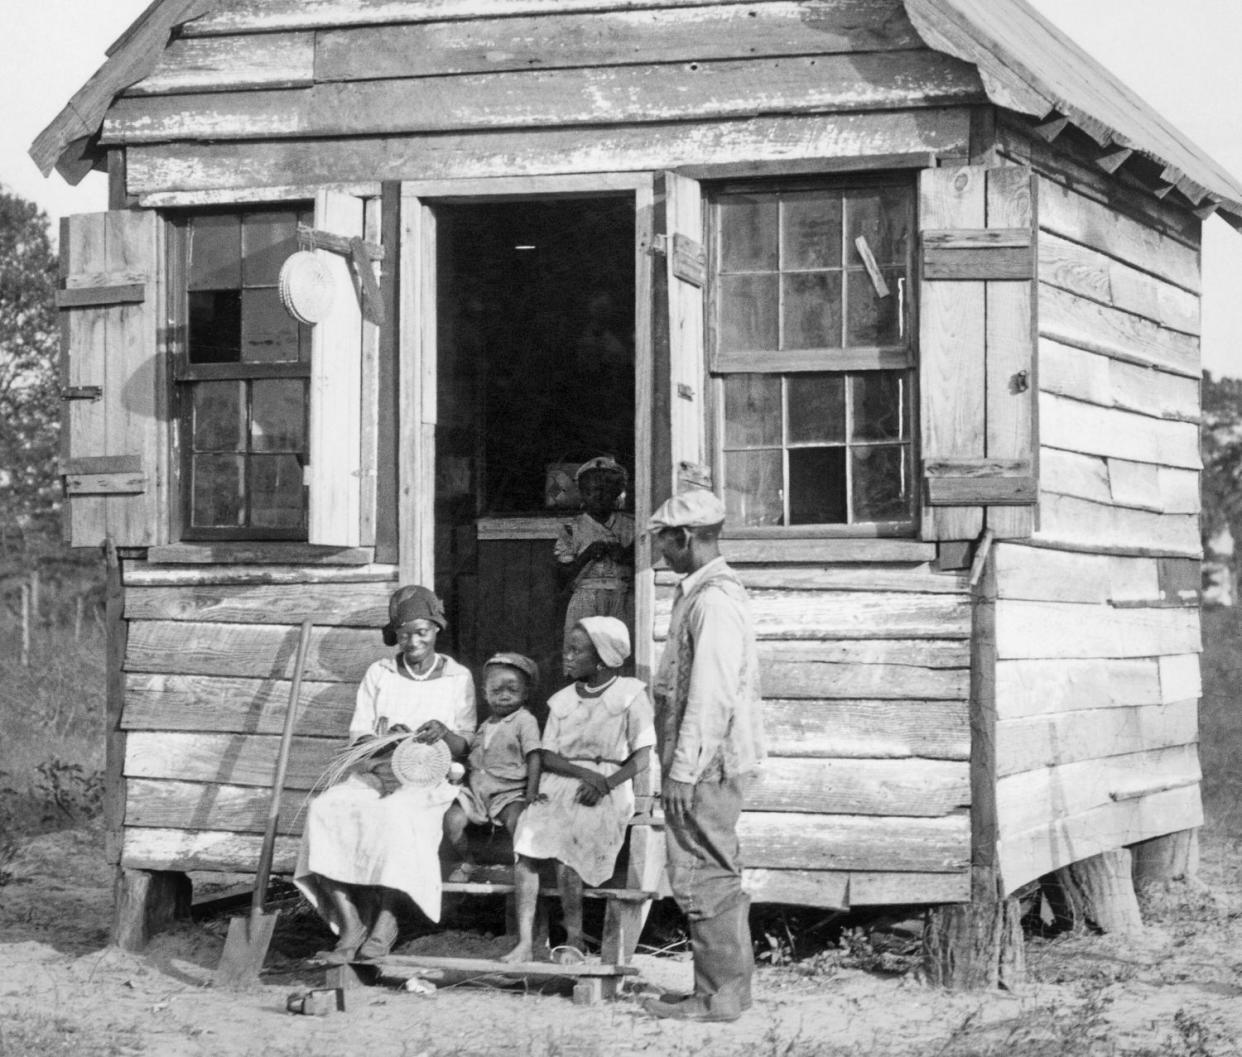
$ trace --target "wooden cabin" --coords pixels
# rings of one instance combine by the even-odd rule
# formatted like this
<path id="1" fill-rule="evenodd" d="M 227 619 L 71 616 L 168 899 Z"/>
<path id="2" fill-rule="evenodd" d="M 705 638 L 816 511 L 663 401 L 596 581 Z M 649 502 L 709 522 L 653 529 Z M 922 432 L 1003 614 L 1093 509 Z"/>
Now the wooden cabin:
<path id="1" fill-rule="evenodd" d="M 475 666 L 501 646 L 555 662 L 562 630 L 551 543 L 568 510 L 548 505 L 548 479 L 603 451 L 631 468 L 630 503 L 641 527 L 690 463 L 707 467 L 730 512 L 724 550 L 750 588 L 761 642 L 771 754 L 742 821 L 749 884 L 757 900 L 818 906 L 992 906 L 1066 864 L 1136 848 L 1188 852 L 1202 819 L 1197 756 L 1200 226 L 1211 213 L 1242 220 L 1242 186 L 1020 0 L 156 0 L 31 148 L 37 163 L 75 182 L 93 167 L 109 171 L 111 212 L 69 218 L 62 229 L 66 532 L 73 546 L 110 548 L 112 606 L 108 778 L 109 854 L 120 870 L 120 935 L 136 937 L 192 871 L 253 870 L 299 621 L 317 622 L 289 786 L 305 790 L 342 739 L 359 675 L 381 654 L 386 595 L 399 581 L 434 584 L 451 613 L 442 649 Z M 323 322 L 301 326 L 281 309 L 277 274 L 292 251 L 331 240 L 336 300 Z M 650 673 L 665 634 L 674 578 L 653 567 L 645 537 L 637 548 L 635 641 L 638 673 Z M 294 863 L 296 795 L 276 851 L 278 870 Z"/>

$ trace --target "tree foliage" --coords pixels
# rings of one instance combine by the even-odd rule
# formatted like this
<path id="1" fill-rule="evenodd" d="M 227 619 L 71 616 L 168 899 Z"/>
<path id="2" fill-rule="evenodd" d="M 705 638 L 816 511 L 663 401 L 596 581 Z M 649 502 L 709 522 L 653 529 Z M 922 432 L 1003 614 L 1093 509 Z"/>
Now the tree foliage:
<path id="1" fill-rule="evenodd" d="M 1228 528 L 1235 542 L 1242 542 L 1242 380 L 1230 378 L 1213 379 L 1211 373 L 1204 373 L 1202 388 L 1203 420 L 1201 435 L 1201 447 L 1204 466 L 1201 482 L 1203 539 L 1208 540 L 1222 529 Z"/>
<path id="2" fill-rule="evenodd" d="M 35 204 L 0 187 L 0 557 L 20 555 L 30 559 L 60 548 L 57 523 L 60 489 L 56 463 L 60 411 L 55 297 L 57 265 L 49 237 L 47 217 Z"/>

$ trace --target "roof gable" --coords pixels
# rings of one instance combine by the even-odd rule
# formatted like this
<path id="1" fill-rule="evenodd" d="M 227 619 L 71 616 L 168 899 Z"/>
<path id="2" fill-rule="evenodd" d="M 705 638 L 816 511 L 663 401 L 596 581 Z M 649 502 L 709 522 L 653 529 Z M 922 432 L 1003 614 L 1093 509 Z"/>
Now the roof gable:
<path id="1" fill-rule="evenodd" d="M 1160 165 L 1160 195 L 1175 187 L 1202 217 L 1218 207 L 1235 226 L 1242 226 L 1242 184 L 1072 41 L 1034 11 L 1025 0 L 902 0 L 910 21 L 927 46 L 976 66 L 988 98 L 996 105 L 1036 117 L 1063 116 L 1122 161 L 1133 150 Z M 586 11 L 708 7 L 727 0 L 352 0 L 156 0 L 110 50 L 108 60 L 35 141 L 29 153 L 45 174 L 55 166 L 70 183 L 77 183 L 99 160 L 98 137 L 106 114 L 117 96 L 152 73 L 175 34 L 206 36 L 402 22 L 411 23 Z"/>

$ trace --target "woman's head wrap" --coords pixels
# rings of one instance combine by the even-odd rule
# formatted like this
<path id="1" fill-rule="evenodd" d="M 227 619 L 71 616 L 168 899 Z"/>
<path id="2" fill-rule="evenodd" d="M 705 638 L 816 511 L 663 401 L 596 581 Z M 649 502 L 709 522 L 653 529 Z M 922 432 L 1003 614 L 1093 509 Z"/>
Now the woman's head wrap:
<path id="1" fill-rule="evenodd" d="M 608 456 L 598 456 L 582 463 L 575 472 L 574 478 L 576 482 L 585 474 L 595 472 L 614 477 L 620 482 L 622 487 L 626 487 L 628 483 L 628 473 L 616 460 Z"/>
<path id="2" fill-rule="evenodd" d="M 631 651 L 631 641 L 627 626 L 620 620 L 614 617 L 600 616 L 583 617 L 576 625 L 583 629 L 590 639 L 601 661 L 607 668 L 619 668 L 629 656 Z"/>
<path id="3" fill-rule="evenodd" d="M 533 686 L 539 682 L 539 668 L 535 661 L 524 655 L 513 652 L 501 652 L 490 657 L 484 664 L 484 669 L 495 666 L 512 668 L 523 673 L 527 680 L 529 686 Z"/>
<path id="4" fill-rule="evenodd" d="M 408 585 L 399 588 L 391 594 L 388 605 L 389 621 L 382 631 L 385 645 L 395 645 L 397 641 L 397 631 L 403 626 L 419 619 L 424 619 L 434 624 L 442 631 L 446 625 L 445 614 L 443 604 L 431 590 L 419 585 Z"/>

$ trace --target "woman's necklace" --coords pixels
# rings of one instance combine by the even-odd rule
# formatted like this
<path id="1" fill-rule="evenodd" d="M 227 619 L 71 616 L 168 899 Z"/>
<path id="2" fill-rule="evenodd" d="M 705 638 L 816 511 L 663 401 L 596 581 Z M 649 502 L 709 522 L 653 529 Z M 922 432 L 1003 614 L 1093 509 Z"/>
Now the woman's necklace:
<path id="1" fill-rule="evenodd" d="M 435 655 L 432 663 L 428 670 L 424 673 L 420 673 L 411 668 L 405 657 L 405 653 L 399 654 L 399 662 L 410 679 L 417 681 L 427 681 L 436 671 L 440 661 L 440 657 Z"/>

